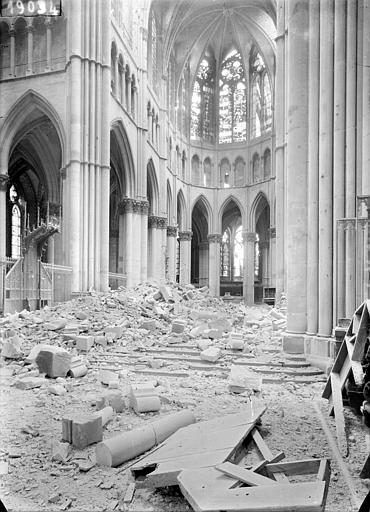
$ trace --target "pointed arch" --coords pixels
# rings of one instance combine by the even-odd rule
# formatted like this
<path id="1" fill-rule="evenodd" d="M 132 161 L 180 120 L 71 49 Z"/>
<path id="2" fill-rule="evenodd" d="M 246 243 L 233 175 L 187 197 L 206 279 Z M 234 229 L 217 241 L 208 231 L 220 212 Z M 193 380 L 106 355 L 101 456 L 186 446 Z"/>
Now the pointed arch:
<path id="1" fill-rule="evenodd" d="M 113 163 L 116 170 L 120 186 L 122 196 L 134 197 L 135 193 L 135 173 L 134 164 L 131 147 L 126 130 L 125 129 L 121 120 L 114 120 L 111 124 L 111 160 Z"/>
<path id="2" fill-rule="evenodd" d="M 256 224 L 259 216 L 266 206 L 270 209 L 270 204 L 266 195 L 261 191 L 256 195 L 256 196 L 253 202 L 250 210 L 249 221 L 250 225 L 249 226 L 251 231 L 255 231 Z"/>
<path id="3" fill-rule="evenodd" d="M 207 219 L 209 227 L 211 230 L 211 226 L 213 215 L 212 207 L 206 197 L 202 194 L 200 194 L 193 203 L 192 206 L 191 211 L 193 212 L 194 208 L 198 205 L 204 209 L 207 214 Z"/>
<path id="4" fill-rule="evenodd" d="M 169 226 L 172 226 L 173 224 L 172 220 L 174 216 L 173 211 L 173 199 L 171 187 L 169 179 L 167 181 L 167 187 L 166 191 L 167 195 L 166 194 L 167 212 L 167 222 Z"/>
<path id="5" fill-rule="evenodd" d="M 159 207 L 159 189 L 157 177 L 155 167 L 152 159 L 149 159 L 147 166 L 147 195 L 149 203 L 149 215 L 158 215 Z"/>
<path id="6" fill-rule="evenodd" d="M 218 219 L 221 226 L 222 220 L 222 218 L 224 213 L 230 204 L 231 203 L 233 202 L 239 209 L 242 220 L 243 226 L 245 222 L 245 210 L 241 203 L 239 199 L 238 199 L 233 195 L 229 195 L 224 201 L 221 206 L 219 210 Z"/>
<path id="7" fill-rule="evenodd" d="M 183 191 L 184 190 L 180 189 L 177 195 L 177 223 L 179 231 L 183 231 L 186 230 L 187 224 L 187 212 L 186 203 Z"/>
<path id="8" fill-rule="evenodd" d="M 34 90 L 29 90 L 16 101 L 8 113 L 0 131 L 0 148 L 2 148 L 1 155 L 0 168 L 4 170 L 8 169 L 8 163 L 11 151 L 23 136 L 24 134 L 27 118 L 33 119 L 45 115 L 52 123 L 58 136 L 61 149 L 61 166 L 65 166 L 65 155 L 66 141 L 65 132 L 61 118 L 55 109 L 48 100 Z"/>

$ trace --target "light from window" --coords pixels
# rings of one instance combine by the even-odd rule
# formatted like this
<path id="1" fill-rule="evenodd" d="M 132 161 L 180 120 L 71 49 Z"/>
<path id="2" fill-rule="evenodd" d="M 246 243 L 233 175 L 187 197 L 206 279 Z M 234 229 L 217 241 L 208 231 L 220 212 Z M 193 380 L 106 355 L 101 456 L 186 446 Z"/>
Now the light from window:
<path id="1" fill-rule="evenodd" d="M 203 139 L 212 143 L 213 137 L 213 127 L 214 97 L 214 67 L 208 58 L 204 58 L 201 62 L 196 77 L 193 88 L 191 111 L 190 133 L 192 139 L 197 140 Z"/>
<path id="2" fill-rule="evenodd" d="M 256 138 L 261 136 L 270 132 L 272 127 L 272 97 L 270 79 L 264 62 L 260 54 L 257 52 L 251 62 L 252 84 L 252 99 L 251 134 L 251 139 Z"/>
<path id="3" fill-rule="evenodd" d="M 219 102 L 219 143 L 241 142 L 246 140 L 246 91 L 244 69 L 242 65 L 240 54 L 235 50 L 224 59 L 221 68 Z"/>
<path id="4" fill-rule="evenodd" d="M 153 12 L 152 11 L 151 24 L 151 50 L 152 56 L 151 54 L 152 66 L 152 82 L 154 87 L 156 88 L 157 69 L 157 26 L 155 16 Z"/>
<path id="5" fill-rule="evenodd" d="M 12 258 L 19 258 L 21 255 L 21 213 L 18 205 L 14 204 L 12 208 L 11 232 L 11 252 Z"/>

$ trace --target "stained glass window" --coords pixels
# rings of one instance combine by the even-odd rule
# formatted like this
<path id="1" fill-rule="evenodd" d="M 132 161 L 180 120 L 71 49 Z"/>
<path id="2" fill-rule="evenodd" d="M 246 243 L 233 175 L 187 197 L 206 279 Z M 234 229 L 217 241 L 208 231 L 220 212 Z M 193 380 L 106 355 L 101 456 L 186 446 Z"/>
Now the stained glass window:
<path id="1" fill-rule="evenodd" d="M 246 87 L 244 70 L 240 54 L 235 49 L 225 58 L 222 64 L 219 84 L 220 88 L 219 97 L 219 143 L 241 142 L 246 140 Z"/>
<path id="2" fill-rule="evenodd" d="M 214 94 L 215 86 L 214 71 L 215 67 L 210 58 L 204 58 L 201 62 L 194 82 L 191 106 L 191 117 L 190 130 L 191 138 L 197 140 L 203 139 L 209 142 L 213 141 L 214 132 L 213 128 L 214 120 Z"/>
<path id="3" fill-rule="evenodd" d="M 253 54 L 251 61 L 252 85 L 252 99 L 251 134 L 251 139 L 256 138 L 271 131 L 272 125 L 272 97 L 270 79 L 265 64 L 261 55 L 258 52 Z"/>
<path id="4" fill-rule="evenodd" d="M 221 264 L 220 272 L 221 276 L 226 278 L 230 278 L 230 230 L 226 229 L 223 234 L 221 245 L 220 266 Z"/>

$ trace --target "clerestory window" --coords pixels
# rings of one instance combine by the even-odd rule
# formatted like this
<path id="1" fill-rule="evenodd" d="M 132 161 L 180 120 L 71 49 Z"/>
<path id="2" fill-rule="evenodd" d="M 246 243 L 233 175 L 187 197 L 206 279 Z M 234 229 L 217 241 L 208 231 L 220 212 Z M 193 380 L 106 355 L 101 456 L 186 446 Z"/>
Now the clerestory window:
<path id="1" fill-rule="evenodd" d="M 252 89 L 252 95 L 251 93 L 252 103 L 251 108 L 252 112 L 251 119 L 251 139 L 259 137 L 270 132 L 272 128 L 272 96 L 270 79 L 262 56 L 257 52 L 253 54 L 251 61 Z"/>
<path id="2" fill-rule="evenodd" d="M 209 142 L 213 142 L 214 134 L 214 107 L 215 85 L 215 67 L 210 58 L 203 58 L 199 66 L 199 69 L 194 82 L 191 105 L 191 118 L 190 131 L 191 139 L 196 140 L 202 139 Z"/>

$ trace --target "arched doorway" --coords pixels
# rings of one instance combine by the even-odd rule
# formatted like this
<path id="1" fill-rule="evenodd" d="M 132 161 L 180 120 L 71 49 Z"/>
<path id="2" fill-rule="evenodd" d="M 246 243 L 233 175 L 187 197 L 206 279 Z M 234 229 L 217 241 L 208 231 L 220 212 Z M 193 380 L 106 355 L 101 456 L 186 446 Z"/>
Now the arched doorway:
<path id="1" fill-rule="evenodd" d="M 36 309 L 57 300 L 64 300 L 70 296 L 70 277 L 58 275 L 56 280 L 52 276 L 55 265 L 64 265 L 62 243 L 60 234 L 61 220 L 61 190 L 60 170 L 62 166 L 62 142 L 60 136 L 60 126 L 56 120 L 49 115 L 50 107 L 42 98 L 33 93 L 28 93 L 14 108 L 5 122 L 4 127 L 9 123 L 9 132 L 4 131 L 1 138 L 3 142 L 2 153 L 2 160 L 7 157 L 8 179 L 5 192 L 5 220 L 6 231 L 4 255 L 8 258 L 6 266 L 2 265 L 2 290 L 6 299 L 0 308 L 9 312 L 25 308 Z"/>
<path id="2" fill-rule="evenodd" d="M 255 250 L 254 281 L 254 301 L 257 303 L 263 301 L 264 295 L 264 289 L 270 285 L 271 273 L 270 248 L 270 206 L 265 196 L 261 194 L 257 201 L 255 211 L 255 231 L 256 235 Z"/>
<path id="3" fill-rule="evenodd" d="M 209 244 L 208 240 L 209 228 L 209 217 L 206 204 L 203 198 L 200 198 L 193 207 L 192 216 L 192 229 L 191 252 L 191 283 L 200 286 L 208 285 L 209 279 Z"/>
<path id="4" fill-rule="evenodd" d="M 225 293 L 236 296 L 243 296 L 244 257 L 243 234 L 242 218 L 240 210 L 234 200 L 230 200 L 226 205 L 223 211 L 222 220 L 222 237 L 220 247 L 220 296 L 225 295 Z"/>

